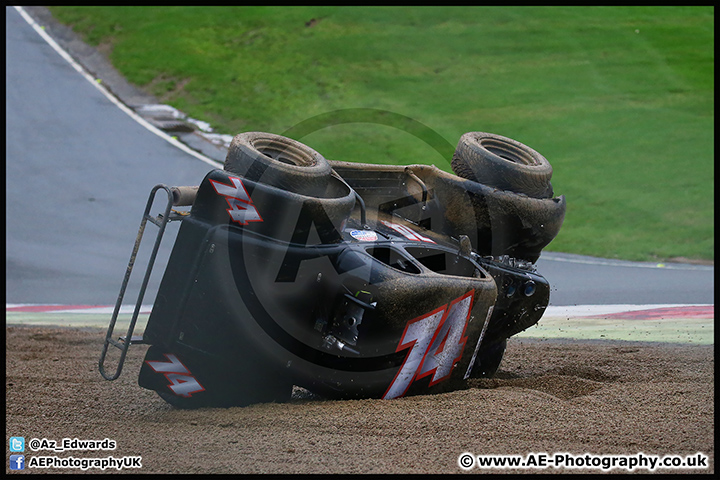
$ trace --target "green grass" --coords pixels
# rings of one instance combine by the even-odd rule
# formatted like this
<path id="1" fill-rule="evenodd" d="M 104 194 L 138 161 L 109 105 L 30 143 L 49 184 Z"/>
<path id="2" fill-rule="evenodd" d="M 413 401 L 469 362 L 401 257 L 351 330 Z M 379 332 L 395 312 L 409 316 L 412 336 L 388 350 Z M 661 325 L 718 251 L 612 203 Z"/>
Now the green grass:
<path id="1" fill-rule="evenodd" d="M 131 81 L 193 117 L 210 122 L 220 132 L 264 131 L 282 133 L 309 118 L 342 109 L 386 110 L 410 118 L 432 129 L 453 146 L 466 131 L 487 131 L 517 139 L 544 154 L 554 166 L 554 191 L 567 197 L 568 209 L 563 229 L 548 250 L 635 260 L 663 260 L 675 257 L 714 260 L 714 8 L 705 7 L 51 7 L 52 13 L 109 54 L 112 63 Z M 448 151 L 440 153 L 406 130 L 367 122 L 337 124 L 305 135 L 301 140 L 332 159 L 398 164 L 429 163 L 449 171 Z"/>

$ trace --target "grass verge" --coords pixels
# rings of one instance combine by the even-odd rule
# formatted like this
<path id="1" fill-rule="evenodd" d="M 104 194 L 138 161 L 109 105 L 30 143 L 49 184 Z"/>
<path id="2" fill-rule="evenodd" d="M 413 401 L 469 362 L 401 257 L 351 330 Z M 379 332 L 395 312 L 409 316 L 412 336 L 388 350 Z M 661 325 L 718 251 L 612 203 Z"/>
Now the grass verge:
<path id="1" fill-rule="evenodd" d="M 220 132 L 232 134 L 250 130 L 281 133 L 316 115 L 348 108 L 385 110 L 407 116 L 435 130 L 452 145 L 467 131 L 487 131 L 511 137 L 538 150 L 553 163 L 555 191 L 569 199 L 564 229 L 547 250 L 633 260 L 714 259 L 714 8 L 706 7 L 315 7 L 50 7 L 53 14 L 99 48 L 129 80 L 191 116 L 211 123 Z M 397 164 L 428 163 L 450 171 L 449 159 L 402 129 L 370 123 L 348 123 L 326 127 L 300 139 L 331 159 Z"/>

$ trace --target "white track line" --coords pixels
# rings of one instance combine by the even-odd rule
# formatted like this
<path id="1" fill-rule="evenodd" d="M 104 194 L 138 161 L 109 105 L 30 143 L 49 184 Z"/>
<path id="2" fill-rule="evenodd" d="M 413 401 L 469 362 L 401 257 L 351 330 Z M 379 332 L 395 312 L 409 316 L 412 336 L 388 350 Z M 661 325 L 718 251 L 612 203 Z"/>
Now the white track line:
<path id="1" fill-rule="evenodd" d="M 618 304 L 614 305 L 587 305 L 565 306 L 550 306 L 545 310 L 544 317 L 582 317 L 630 312 L 668 308 L 706 307 L 714 305 L 712 304 L 661 304 L 643 305 Z"/>
<path id="2" fill-rule="evenodd" d="M 31 16 L 20 6 L 14 6 L 16 10 L 35 31 L 64 59 L 77 71 L 115 105 L 137 122 L 148 130 L 176 147 L 198 159 L 214 167 L 223 167 L 220 163 L 205 156 L 194 150 L 151 124 L 128 107 L 101 85 L 101 79 L 95 79 L 61 47 L 44 30 L 41 26 L 37 24 Z"/>
<path id="3" fill-rule="evenodd" d="M 714 270 L 714 266 L 708 265 L 679 264 L 669 263 L 660 263 L 636 262 L 581 256 L 574 257 L 558 255 L 551 252 L 543 252 L 541 255 L 541 260 L 581 264 L 617 267 L 658 269 L 671 270 L 701 270 L 705 271 Z M 570 256 L 575 254 L 566 254 Z"/>
<path id="4" fill-rule="evenodd" d="M 82 308 L 71 308 L 72 306 L 67 306 L 56 304 L 6 304 L 6 314 L 11 314 L 15 313 L 20 314 L 50 315 L 59 314 L 92 314 L 111 315 L 114 311 L 114 306 L 90 306 Z M 122 305 L 119 313 L 124 314 L 133 314 L 135 305 Z M 152 305 L 141 305 L 139 314 L 149 314 L 152 309 Z M 34 310 L 33 307 L 39 307 L 43 310 Z M 28 307 L 25 311 L 22 307 Z"/>
<path id="5" fill-rule="evenodd" d="M 587 305 L 565 306 L 549 306 L 544 313 L 544 317 L 582 317 L 630 312 L 668 308 L 708 307 L 714 304 L 653 304 L 645 305 L 623 304 L 613 305 Z M 69 305 L 67 306 L 55 304 L 6 304 L 6 313 L 39 314 L 113 314 L 114 306 L 89 306 L 85 308 L 73 308 Z M 123 305 L 119 313 L 133 313 L 135 307 L 131 305 Z M 142 305 L 139 313 L 148 314 L 152 311 L 152 305 Z M 43 309 L 39 311 L 33 309 L 38 307 Z M 27 310 L 22 309 L 27 306 Z"/>

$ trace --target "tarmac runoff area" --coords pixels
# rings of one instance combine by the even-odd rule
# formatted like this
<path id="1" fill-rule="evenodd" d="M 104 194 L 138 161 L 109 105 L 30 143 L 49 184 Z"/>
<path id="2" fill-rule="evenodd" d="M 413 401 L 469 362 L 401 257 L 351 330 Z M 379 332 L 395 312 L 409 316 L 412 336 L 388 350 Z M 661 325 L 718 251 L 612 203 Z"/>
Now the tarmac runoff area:
<path id="1" fill-rule="evenodd" d="M 660 342 L 684 344 L 714 345 L 714 304 L 696 305 L 595 305 L 573 306 L 550 306 L 538 324 L 512 338 L 596 340 L 618 340 L 634 342 Z M 112 306 L 61 305 L 6 304 L 6 325 L 53 326 L 107 328 L 113 312 Z M 133 312 L 133 306 L 122 306 L 115 327 L 116 336 L 125 335 Z M 141 335 L 152 308 L 148 305 L 140 308 L 134 335 Z"/>

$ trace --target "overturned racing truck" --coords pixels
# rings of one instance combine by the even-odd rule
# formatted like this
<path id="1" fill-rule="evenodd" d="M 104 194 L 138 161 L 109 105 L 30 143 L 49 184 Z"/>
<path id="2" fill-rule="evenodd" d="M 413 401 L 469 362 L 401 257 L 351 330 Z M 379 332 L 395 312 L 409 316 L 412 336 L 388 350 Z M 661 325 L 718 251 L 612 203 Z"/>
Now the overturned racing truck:
<path id="1" fill-rule="evenodd" d="M 557 235 L 565 216 L 565 197 L 555 197 L 550 181 L 553 169 L 542 155 L 517 141 L 497 135 L 473 131 L 462 136 L 451 162 L 455 175 L 427 165 L 396 166 L 329 161 L 308 146 L 280 135 L 252 132 L 238 135 L 231 142 L 224 168 L 210 171 L 198 187 L 156 187 L 152 191 L 101 354 L 100 371 L 108 381 L 119 377 L 130 344 L 149 344 L 139 375 L 139 385 L 157 392 L 167 402 L 180 408 L 245 406 L 252 403 L 289 400 L 294 385 L 328 398 L 389 398 L 446 391 L 462 386 L 468 378 L 493 376 L 500 365 L 508 338 L 537 323 L 549 303 L 549 283 L 534 267 L 542 249 Z M 113 329 L 147 220 L 160 227 L 127 335 L 116 338 Z M 132 336 L 140 306 L 166 223 L 182 221 L 143 335 Z M 167 192 L 166 211 L 155 217 L 149 214 L 156 191 Z M 122 351 L 114 370 L 105 366 L 109 347 Z M 180 205 L 190 206 L 189 212 L 172 209 Z"/>

